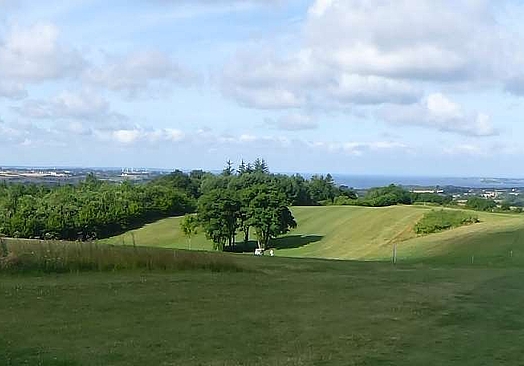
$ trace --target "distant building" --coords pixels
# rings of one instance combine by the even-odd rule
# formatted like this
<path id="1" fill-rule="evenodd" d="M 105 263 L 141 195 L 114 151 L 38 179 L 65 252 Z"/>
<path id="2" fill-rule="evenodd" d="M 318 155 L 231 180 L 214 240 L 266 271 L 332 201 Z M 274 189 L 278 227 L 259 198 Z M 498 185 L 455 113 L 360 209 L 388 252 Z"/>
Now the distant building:
<path id="1" fill-rule="evenodd" d="M 435 194 L 440 194 L 444 193 L 444 190 L 440 189 L 432 189 L 434 190 L 426 189 L 414 189 L 410 191 L 413 193 L 417 193 L 422 194 L 426 193 Z"/>

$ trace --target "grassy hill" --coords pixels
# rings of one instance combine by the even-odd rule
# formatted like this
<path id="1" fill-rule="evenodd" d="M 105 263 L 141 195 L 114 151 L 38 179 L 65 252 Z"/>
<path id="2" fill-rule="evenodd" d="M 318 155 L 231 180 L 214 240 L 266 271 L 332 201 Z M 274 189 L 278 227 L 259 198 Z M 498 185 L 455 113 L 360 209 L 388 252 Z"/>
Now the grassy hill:
<path id="1" fill-rule="evenodd" d="M 519 365 L 523 357 L 524 316 L 521 310 L 524 299 L 523 268 L 514 264 L 524 265 L 524 216 L 478 213 L 482 223 L 417 238 L 411 229 L 428 208 L 399 206 L 389 208 L 335 207 L 293 208 L 300 227 L 287 236 L 274 242 L 279 256 L 350 258 L 370 260 L 389 259 L 393 242 L 398 244 L 400 264 L 378 262 L 274 257 L 104 246 L 93 243 L 40 242 L 34 241 L 8 242 L 9 247 L 41 245 L 33 252 L 25 250 L 29 260 L 37 256 L 48 265 L 84 256 L 97 266 L 60 273 L 0 273 L 0 330 L 0 365 L 76 366 L 81 365 L 465 365 Z M 162 247 L 188 247 L 178 228 L 179 218 L 170 218 L 134 231 L 135 243 Z M 132 245 L 132 235 L 128 233 L 104 241 L 108 243 Z M 192 243 L 193 248 L 211 248 L 201 233 Z"/>
<path id="2" fill-rule="evenodd" d="M 375 208 L 344 206 L 329 206 L 325 207 L 294 207 L 293 211 L 299 226 L 287 235 L 272 242 L 278 256 L 365 260 L 390 260 L 393 247 L 397 243 L 398 258 L 402 261 L 432 261 L 458 263 L 496 263 L 503 261 L 524 262 L 524 225 L 524 216 L 509 214 L 477 213 L 481 221 L 480 223 L 426 236 L 418 236 L 413 232 L 413 227 L 429 208 L 424 206 L 397 206 L 382 208 Z M 210 250 L 211 244 L 202 233 L 193 238 L 190 245 L 179 229 L 180 218 L 168 218 L 122 235 L 104 240 L 104 243 L 132 245 L 134 239 L 137 245 L 171 248 Z"/>

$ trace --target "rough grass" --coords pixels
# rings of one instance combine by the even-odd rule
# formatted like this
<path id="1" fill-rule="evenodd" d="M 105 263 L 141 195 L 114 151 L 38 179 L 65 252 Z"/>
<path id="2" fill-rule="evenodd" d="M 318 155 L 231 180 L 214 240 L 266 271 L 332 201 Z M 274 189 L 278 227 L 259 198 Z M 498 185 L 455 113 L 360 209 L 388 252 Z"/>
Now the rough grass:
<path id="1" fill-rule="evenodd" d="M 216 271 L 240 271 L 244 269 L 233 261 L 231 256 L 202 252 L 141 247 L 134 247 L 99 245 L 95 242 L 70 242 L 48 241 L 10 240 L 2 239 L 3 252 L 0 256 L 0 272 L 25 273 L 29 272 L 56 273 L 90 271 L 111 271 L 143 269 L 148 270 L 183 270 L 198 269 Z"/>
<path id="2" fill-rule="evenodd" d="M 523 269 L 491 269 L 475 267 L 397 266 L 386 264 L 283 258 L 257 258 L 237 255 L 238 260 L 257 271 L 239 273 L 190 271 L 168 272 L 103 272 L 36 276 L 0 275 L 0 365 L 11 365 L 327 365 L 519 365 L 523 358 L 524 316 L 520 308 L 524 300 Z"/>

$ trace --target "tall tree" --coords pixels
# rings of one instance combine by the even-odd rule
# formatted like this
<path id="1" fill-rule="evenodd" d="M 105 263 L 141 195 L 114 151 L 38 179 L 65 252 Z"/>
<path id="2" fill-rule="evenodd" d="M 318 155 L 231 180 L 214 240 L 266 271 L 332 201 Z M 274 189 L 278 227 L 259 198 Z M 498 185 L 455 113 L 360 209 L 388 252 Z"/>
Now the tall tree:
<path id="1" fill-rule="evenodd" d="M 214 189 L 200 197 L 198 209 L 198 218 L 199 222 L 206 234 L 207 238 L 212 240 L 214 249 L 223 250 L 226 244 L 232 247 L 235 243 L 235 237 L 238 225 L 238 219 L 240 208 L 240 203 L 235 191 L 228 189 Z"/>
<path id="2" fill-rule="evenodd" d="M 226 163 L 226 167 L 223 169 L 222 174 L 222 175 L 226 176 L 230 176 L 234 174 L 234 170 L 232 161 L 230 160 L 229 159 Z"/>
<path id="3" fill-rule="evenodd" d="M 255 229 L 259 248 L 263 249 L 267 247 L 271 239 L 286 233 L 292 228 L 297 226 L 296 222 L 291 212 L 288 207 L 285 195 L 280 191 L 276 185 L 266 184 L 261 184 L 251 188 L 251 192 L 252 197 L 247 208 L 248 224 Z"/>

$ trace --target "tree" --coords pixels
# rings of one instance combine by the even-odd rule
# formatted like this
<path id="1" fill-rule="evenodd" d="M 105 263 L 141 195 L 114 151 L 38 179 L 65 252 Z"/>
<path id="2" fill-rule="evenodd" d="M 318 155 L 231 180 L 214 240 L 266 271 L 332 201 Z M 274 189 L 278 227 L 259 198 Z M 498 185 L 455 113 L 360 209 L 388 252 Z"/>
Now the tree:
<path id="1" fill-rule="evenodd" d="M 191 240 L 193 236 L 197 234 L 198 224 L 197 216 L 193 215 L 186 214 L 183 218 L 180 223 L 180 227 L 183 233 L 186 237 L 188 240 L 188 246 L 190 250 L 191 248 Z"/>
<path id="2" fill-rule="evenodd" d="M 506 211 L 510 211 L 511 209 L 511 203 L 508 201 L 506 200 L 501 202 L 501 210 Z"/>
<path id="3" fill-rule="evenodd" d="M 312 176 L 308 185 L 310 195 L 312 199 L 316 202 L 326 201 L 328 200 L 332 202 L 336 196 L 336 188 L 332 177 L 329 173 L 325 178 L 323 175 L 314 175 Z"/>
<path id="4" fill-rule="evenodd" d="M 200 224 L 204 230 L 207 238 L 213 241 L 213 246 L 215 250 L 223 250 L 227 243 L 231 248 L 235 243 L 235 237 L 238 223 L 238 219 L 240 208 L 240 204 L 236 192 L 230 189 L 219 188 L 210 191 L 200 197 L 198 207 L 198 219 Z"/>
<path id="5" fill-rule="evenodd" d="M 237 173 L 240 175 L 247 173 L 247 167 L 243 159 L 242 159 L 237 170 Z"/>
<path id="6" fill-rule="evenodd" d="M 269 173 L 269 169 L 267 164 L 264 159 L 257 158 L 254 162 L 253 165 L 253 171 L 256 173 L 268 174 Z"/>
<path id="7" fill-rule="evenodd" d="M 291 212 L 287 206 L 286 197 L 275 185 L 265 184 L 261 184 L 251 188 L 252 199 L 250 201 L 247 210 L 248 224 L 255 229 L 255 233 L 257 237 L 258 247 L 264 250 L 268 245 L 270 240 L 282 234 L 286 233 L 292 228 L 297 226 L 296 222 Z"/>
<path id="8" fill-rule="evenodd" d="M 232 164 L 231 160 L 228 160 L 226 163 L 226 167 L 223 169 L 222 174 L 222 175 L 227 176 L 232 176 L 234 173 L 233 162 Z"/>
<path id="9" fill-rule="evenodd" d="M 490 211 L 494 210 L 497 206 L 496 202 L 490 199 L 486 199 L 479 197 L 472 197 L 467 200 L 466 204 L 466 208 L 482 211 Z"/>

